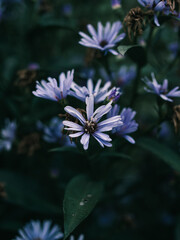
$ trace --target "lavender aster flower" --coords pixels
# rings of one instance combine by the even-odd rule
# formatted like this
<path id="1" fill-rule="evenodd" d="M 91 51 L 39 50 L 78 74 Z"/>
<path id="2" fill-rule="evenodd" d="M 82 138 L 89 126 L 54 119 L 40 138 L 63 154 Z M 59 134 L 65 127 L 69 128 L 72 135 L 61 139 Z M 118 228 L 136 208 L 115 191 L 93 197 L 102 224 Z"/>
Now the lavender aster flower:
<path id="1" fill-rule="evenodd" d="M 75 146 L 75 144 L 70 141 L 69 137 L 66 136 L 62 133 L 64 125 L 63 126 L 62 120 L 57 117 L 53 117 L 55 118 L 52 118 L 48 126 L 44 125 L 42 122 L 38 121 L 37 126 L 39 130 L 43 131 L 43 137 L 44 141 L 48 142 L 49 143 L 60 143 L 67 146 Z"/>
<path id="2" fill-rule="evenodd" d="M 128 83 L 134 79 L 136 75 L 136 68 L 133 66 L 128 67 L 126 66 L 122 66 L 119 71 L 117 75 L 117 83 L 121 86 L 122 86 Z"/>
<path id="3" fill-rule="evenodd" d="M 121 0 L 111 0 L 111 3 L 112 9 L 117 9 L 121 8 Z"/>
<path id="4" fill-rule="evenodd" d="M 98 22 L 98 28 L 97 32 L 91 24 L 90 24 L 87 26 L 88 30 L 91 35 L 91 37 L 90 37 L 86 34 L 82 32 L 79 32 L 79 33 L 82 38 L 79 43 L 82 45 L 87 47 L 99 49 L 101 51 L 105 52 L 105 55 L 108 51 L 110 52 L 114 55 L 118 55 L 118 52 L 112 49 L 113 48 L 115 47 L 117 43 L 123 39 L 124 39 L 125 35 L 125 33 L 118 35 L 120 30 L 122 29 L 122 25 L 120 21 L 119 21 L 112 23 L 112 27 L 110 23 L 111 22 L 107 22 L 104 28 L 101 22 Z"/>
<path id="5" fill-rule="evenodd" d="M 146 8 L 154 10 L 155 14 L 154 15 L 154 23 L 157 25 L 155 26 L 160 26 L 157 16 L 156 12 L 161 12 L 166 9 L 166 1 L 158 0 L 138 0 L 138 2 L 144 7 L 148 7 Z"/>
<path id="6" fill-rule="evenodd" d="M 5 122 L 5 128 L 1 130 L 0 147 L 0 151 L 4 149 L 8 151 L 10 150 L 15 139 L 16 135 L 16 129 L 17 127 L 15 122 L 13 120 L 12 122 L 8 119 L 6 119 Z"/>
<path id="7" fill-rule="evenodd" d="M 64 73 L 61 73 L 59 76 L 59 84 L 58 84 L 56 79 L 54 78 L 49 77 L 47 82 L 44 80 L 40 81 L 42 82 L 40 84 L 37 80 L 36 88 L 36 91 L 31 92 L 36 96 L 54 101 L 59 101 L 67 97 L 67 96 L 70 92 L 70 88 L 73 81 L 74 74 L 74 70 L 67 72 L 67 76 L 66 77 Z"/>
<path id="8" fill-rule="evenodd" d="M 13 240 L 57 240 L 62 238 L 63 236 L 63 232 L 62 234 L 61 230 L 58 225 L 54 225 L 51 229 L 51 221 L 44 221 L 41 225 L 40 221 L 32 221 L 26 225 L 25 226 L 23 229 L 24 230 L 19 230 L 19 236 L 18 236 Z"/>
<path id="9" fill-rule="evenodd" d="M 111 92 L 109 96 L 108 97 L 109 100 L 115 102 L 119 99 L 122 94 L 122 91 L 121 93 L 120 88 L 118 88 L 114 87 Z"/>
<path id="10" fill-rule="evenodd" d="M 77 240 L 84 240 L 84 235 L 82 233 L 78 238 Z M 75 239 L 73 235 L 71 235 L 70 238 L 70 240 L 75 240 Z"/>
<path id="11" fill-rule="evenodd" d="M 121 118 L 122 118 L 123 124 L 121 126 L 117 126 L 117 127 L 113 129 L 113 132 L 120 136 L 124 138 L 128 141 L 133 144 L 135 143 L 135 140 L 130 136 L 128 134 L 136 131 L 138 127 L 137 121 L 133 120 L 136 114 L 137 113 L 130 108 L 123 108 L 120 114 Z M 120 111 L 120 107 L 116 104 L 112 109 L 108 115 L 108 117 L 112 117 L 118 115 Z"/>
<path id="12" fill-rule="evenodd" d="M 94 87 L 92 79 L 89 79 L 87 82 L 87 87 L 81 87 L 76 84 L 75 85 L 74 81 L 71 87 L 71 89 L 74 91 L 71 91 L 70 95 L 73 96 L 82 101 L 85 101 L 86 97 L 88 97 L 93 94 L 95 103 L 98 103 L 104 101 L 109 94 L 110 94 L 111 90 L 108 90 L 111 85 L 111 82 L 109 81 L 101 88 L 100 88 L 102 80 L 98 80 L 97 85 L 96 83 L 95 87 Z"/>
<path id="13" fill-rule="evenodd" d="M 146 76 L 143 80 L 146 84 L 148 88 L 145 87 L 145 90 L 148 92 L 153 93 L 157 95 L 163 99 L 164 100 L 172 102 L 173 100 L 170 98 L 175 97 L 180 97 L 180 92 L 179 87 L 176 87 L 172 89 L 172 90 L 168 92 L 168 80 L 166 79 L 164 80 L 162 85 L 158 83 L 155 77 L 154 73 L 151 74 L 152 78 L 152 81 L 150 81 Z"/>
<path id="14" fill-rule="evenodd" d="M 81 136 L 82 136 L 80 141 L 83 146 L 85 150 L 87 150 L 89 145 L 90 136 L 93 136 L 99 143 L 103 148 L 104 146 L 111 147 L 112 145 L 110 142 L 113 140 L 106 134 L 103 132 L 110 131 L 114 128 L 122 124 L 121 117 L 122 116 L 115 116 L 107 119 L 103 121 L 99 122 L 101 118 L 111 110 L 112 106 L 112 102 L 108 103 L 107 105 L 103 105 L 98 108 L 97 108 L 94 113 L 94 98 L 92 94 L 91 96 L 86 98 L 86 112 L 87 118 L 85 119 L 84 117 L 79 111 L 74 108 L 70 106 L 65 107 L 65 111 L 75 118 L 79 119 L 79 124 L 76 123 L 71 121 L 63 121 L 64 127 L 65 125 L 65 130 L 76 132 L 68 135 L 72 138 L 75 138 Z"/>

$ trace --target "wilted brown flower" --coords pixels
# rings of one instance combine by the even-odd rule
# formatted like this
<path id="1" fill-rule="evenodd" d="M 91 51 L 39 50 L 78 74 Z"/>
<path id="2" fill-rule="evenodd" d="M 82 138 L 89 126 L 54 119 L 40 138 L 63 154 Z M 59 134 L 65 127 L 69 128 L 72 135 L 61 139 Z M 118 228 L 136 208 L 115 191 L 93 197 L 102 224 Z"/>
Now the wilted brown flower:
<path id="1" fill-rule="evenodd" d="M 151 11 L 149 11 L 145 13 L 140 7 L 135 7 L 137 8 L 132 8 L 128 13 L 124 19 L 124 25 L 126 26 L 128 34 L 130 40 L 132 40 L 132 36 L 134 36 L 141 35 L 143 32 L 143 28 L 145 25 L 145 16 Z"/>
<path id="2" fill-rule="evenodd" d="M 1 182 L 0 183 L 0 197 L 2 198 L 6 198 L 7 196 L 7 194 L 5 190 L 5 183 Z"/>
<path id="3" fill-rule="evenodd" d="M 25 87 L 29 85 L 36 80 L 37 76 L 38 70 L 24 69 L 23 70 L 19 70 L 17 73 L 18 79 L 15 83 L 15 85 L 19 86 L 20 87 Z"/>
<path id="4" fill-rule="evenodd" d="M 51 4 L 49 0 L 39 0 L 39 5 L 38 10 L 40 14 L 47 13 L 47 12 L 51 12 L 53 9 L 52 2 Z"/>
<path id="5" fill-rule="evenodd" d="M 27 154 L 27 156 L 32 156 L 36 150 L 38 150 L 40 147 L 40 134 L 36 132 L 33 132 L 28 135 L 24 136 L 24 137 L 20 142 L 18 146 L 18 154 Z"/>
<path id="6" fill-rule="evenodd" d="M 173 115 L 173 122 L 176 134 L 177 133 L 178 133 L 180 129 L 180 105 L 176 105 L 175 107 L 174 105 L 173 112 L 174 112 Z"/>
<path id="7" fill-rule="evenodd" d="M 172 12 L 176 9 L 176 6 L 178 10 L 180 7 L 180 0 L 166 0 L 166 1 L 166 3 L 170 8 Z M 165 1 L 165 0 L 162 0 L 164 1 Z"/>

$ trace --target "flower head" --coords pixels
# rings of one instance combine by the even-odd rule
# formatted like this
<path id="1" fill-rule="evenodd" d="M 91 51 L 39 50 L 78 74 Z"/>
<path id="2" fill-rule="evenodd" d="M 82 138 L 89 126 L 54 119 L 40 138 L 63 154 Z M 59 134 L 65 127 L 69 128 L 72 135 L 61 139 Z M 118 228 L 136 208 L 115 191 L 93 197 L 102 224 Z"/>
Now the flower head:
<path id="1" fill-rule="evenodd" d="M 117 9 L 121 8 L 121 0 L 111 0 L 111 3 L 112 9 Z"/>
<path id="2" fill-rule="evenodd" d="M 115 102 L 119 99 L 122 94 L 122 91 L 121 93 L 120 88 L 118 88 L 114 87 L 111 91 L 110 95 L 108 97 L 109 100 Z"/>
<path id="3" fill-rule="evenodd" d="M 70 92 L 70 88 L 73 81 L 74 74 L 74 70 L 67 72 L 67 76 L 65 76 L 65 73 L 61 73 L 59 76 L 59 84 L 58 84 L 56 79 L 54 78 L 49 77 L 47 82 L 44 80 L 40 81 L 42 82 L 40 84 L 37 80 L 36 88 L 36 91 L 32 91 L 35 96 L 47 99 L 54 101 L 59 101 L 67 97 L 67 96 Z"/>
<path id="4" fill-rule="evenodd" d="M 84 235 L 82 233 L 78 238 L 77 240 L 84 240 Z M 71 235 L 70 238 L 70 240 L 75 240 L 75 239 L 73 235 Z"/>
<path id="5" fill-rule="evenodd" d="M 128 134 L 136 131 L 138 127 L 138 125 L 134 118 L 136 114 L 137 113 L 130 108 L 123 108 L 120 114 L 121 118 L 122 118 L 123 124 L 121 126 L 117 126 L 117 127 L 113 129 L 113 132 L 120 136 L 124 138 L 128 141 L 133 144 L 135 143 L 135 140 L 130 136 Z M 116 104 L 112 109 L 110 113 L 107 115 L 110 117 L 112 117 L 119 114 L 120 110 L 119 106 Z"/>
<path id="6" fill-rule="evenodd" d="M 101 22 L 98 22 L 97 28 L 98 28 L 97 32 L 91 24 L 90 24 L 87 26 L 88 30 L 91 35 L 91 37 L 90 37 L 86 34 L 82 32 L 79 32 L 79 33 L 82 38 L 79 43 L 84 46 L 97 49 L 106 53 L 109 51 L 110 52 L 114 55 L 118 55 L 118 52 L 112 49 L 113 48 L 115 47 L 117 43 L 123 39 L 124 39 L 125 35 L 125 33 L 119 34 L 119 32 L 122 28 L 122 25 L 120 21 L 119 21 L 112 23 L 112 27 L 110 23 L 111 22 L 107 22 L 104 28 Z"/>
<path id="7" fill-rule="evenodd" d="M 168 92 L 168 81 L 166 78 L 163 82 L 163 84 L 159 84 L 156 79 L 154 73 L 151 74 L 152 78 L 152 81 L 150 81 L 146 76 L 143 80 L 146 84 L 148 88 L 145 87 L 145 90 L 148 92 L 153 93 L 157 95 L 163 99 L 164 100 L 172 102 L 173 100 L 170 98 L 175 97 L 180 97 L 180 92 L 179 87 L 176 87 L 172 89 L 172 90 Z"/>
<path id="8" fill-rule="evenodd" d="M 17 127 L 16 122 L 12 121 L 12 122 L 8 119 L 6 119 L 5 122 L 5 127 L 1 130 L 0 143 L 0 151 L 4 149 L 8 151 L 10 150 L 15 139 L 16 135 L 16 129 Z"/>
<path id="9" fill-rule="evenodd" d="M 155 26 L 160 26 L 157 16 L 156 12 L 161 12 L 167 8 L 166 3 L 166 1 L 158 0 L 138 0 L 138 1 L 143 7 L 147 7 L 149 9 L 153 10 L 155 12 L 154 15 L 154 23 L 157 25 Z"/>
<path id="10" fill-rule="evenodd" d="M 117 82 L 119 86 L 122 86 L 128 83 L 135 78 L 136 74 L 136 68 L 133 66 L 129 67 L 125 66 L 122 66 L 119 71 L 117 75 Z"/>
<path id="11" fill-rule="evenodd" d="M 71 89 L 74 91 L 71 91 L 70 95 L 71 95 L 82 101 L 85 101 L 86 97 L 88 97 L 93 94 L 95 103 L 98 103 L 104 101 L 109 94 L 110 94 L 111 90 L 109 90 L 110 85 L 111 87 L 111 82 L 109 81 L 102 87 L 100 87 L 101 85 L 102 80 L 98 80 L 98 81 L 94 88 L 94 85 L 92 79 L 89 79 L 87 82 L 87 87 L 81 87 L 74 83 L 72 84 Z"/>
<path id="12" fill-rule="evenodd" d="M 90 136 L 93 136 L 99 143 L 103 148 L 104 146 L 111 147 L 112 145 L 110 142 L 113 140 L 106 134 L 103 132 L 111 131 L 113 128 L 118 126 L 122 124 L 121 118 L 120 116 L 116 116 L 112 117 L 100 122 L 100 119 L 111 110 L 112 106 L 112 102 L 108 103 L 107 105 L 103 105 L 98 108 L 94 111 L 94 98 L 92 94 L 91 96 L 86 98 L 86 118 L 77 110 L 74 108 L 70 106 L 65 107 L 65 111 L 75 118 L 79 120 L 79 124 L 71 121 L 63 121 L 64 127 L 65 125 L 65 130 L 72 131 L 76 133 L 71 133 L 68 135 L 72 138 L 75 138 L 81 136 L 82 136 L 80 141 L 83 146 L 85 150 L 87 150 L 89 145 Z"/>
<path id="13" fill-rule="evenodd" d="M 60 143 L 64 145 L 67 145 L 74 146 L 74 144 L 70 142 L 70 139 L 64 135 L 63 135 L 62 131 L 64 126 L 63 125 L 62 120 L 57 117 L 53 117 L 55 118 L 52 118 L 48 126 L 43 124 L 42 122 L 38 121 L 37 125 L 38 129 L 43 131 L 43 137 L 44 141 L 48 142 L 49 143 Z"/>
<path id="14" fill-rule="evenodd" d="M 19 230 L 19 236 L 17 236 L 15 240 L 57 240 L 62 238 L 63 236 L 63 232 L 62 234 L 61 230 L 58 225 L 54 225 L 51 229 L 51 221 L 44 221 L 41 225 L 40 221 L 32 221 L 26 225 L 25 226 L 23 229 L 24 230 Z"/>

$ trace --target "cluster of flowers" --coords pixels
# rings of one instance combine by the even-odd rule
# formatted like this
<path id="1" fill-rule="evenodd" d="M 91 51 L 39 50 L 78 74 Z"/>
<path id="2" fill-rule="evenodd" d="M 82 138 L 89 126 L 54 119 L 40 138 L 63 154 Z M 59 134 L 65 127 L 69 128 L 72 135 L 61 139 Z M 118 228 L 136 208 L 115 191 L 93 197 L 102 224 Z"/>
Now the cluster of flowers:
<path id="1" fill-rule="evenodd" d="M 19 236 L 18 236 L 13 240 L 37 240 L 55 240 L 62 239 L 64 235 L 63 234 L 60 227 L 57 225 L 55 225 L 51 227 L 52 223 L 51 221 L 47 220 L 42 223 L 39 221 L 31 221 L 30 223 L 26 224 L 24 228 L 19 230 Z M 77 239 L 78 240 L 84 240 L 84 235 L 81 234 Z M 72 234 L 69 239 L 70 240 L 75 240 L 74 236 Z"/>

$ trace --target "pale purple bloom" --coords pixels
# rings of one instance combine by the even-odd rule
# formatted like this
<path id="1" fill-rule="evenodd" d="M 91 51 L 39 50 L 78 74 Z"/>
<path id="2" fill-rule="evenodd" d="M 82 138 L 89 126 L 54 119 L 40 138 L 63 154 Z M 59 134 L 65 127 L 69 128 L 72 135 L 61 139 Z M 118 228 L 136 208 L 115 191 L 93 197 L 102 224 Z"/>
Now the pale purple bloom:
<path id="1" fill-rule="evenodd" d="M 82 234 L 76 239 L 79 240 L 84 240 L 84 235 Z M 75 240 L 74 236 L 72 235 L 71 235 L 69 240 Z"/>
<path id="2" fill-rule="evenodd" d="M 154 16 L 154 23 L 158 26 L 160 26 L 157 16 L 156 12 L 161 12 L 167 8 L 166 5 L 166 1 L 158 0 L 138 0 L 138 2 L 144 7 L 148 7 L 146 8 L 151 9 L 155 11 Z"/>
<path id="3" fill-rule="evenodd" d="M 122 86 L 129 83 L 131 81 L 136 77 L 136 68 L 133 66 L 128 67 L 126 66 L 122 66 L 117 74 L 117 81 L 118 85 Z"/>
<path id="4" fill-rule="evenodd" d="M 40 84 L 37 80 L 36 87 L 36 91 L 31 92 L 36 96 L 54 101 L 59 101 L 67 97 L 67 96 L 70 92 L 70 90 L 73 80 L 74 74 L 74 70 L 67 72 L 67 77 L 64 72 L 59 75 L 59 81 L 57 82 L 58 81 L 54 78 L 49 77 L 48 80 L 48 82 L 44 80 L 40 81 L 42 82 Z"/>
<path id="5" fill-rule="evenodd" d="M 86 97 L 88 97 L 92 95 L 94 96 L 94 99 L 95 103 L 103 102 L 106 98 L 111 92 L 111 90 L 109 90 L 110 85 L 111 87 L 111 83 L 109 80 L 102 88 L 101 85 L 102 80 L 99 79 L 96 84 L 95 87 L 91 78 L 87 82 L 87 87 L 83 86 L 83 87 L 78 86 L 74 81 L 71 87 L 71 89 L 74 91 L 71 91 L 70 95 L 73 96 L 82 101 L 85 101 Z"/>
<path id="6" fill-rule="evenodd" d="M 111 0 L 111 3 L 112 9 L 117 9 L 121 8 L 121 0 Z"/>
<path id="7" fill-rule="evenodd" d="M 63 130 L 64 124 L 63 126 L 62 120 L 57 117 L 53 117 L 55 118 L 52 118 L 49 124 L 50 125 L 46 125 L 39 121 L 38 120 L 37 126 L 39 131 L 40 129 L 43 133 L 43 140 L 49 143 L 59 143 L 63 145 L 70 146 L 75 146 L 75 144 L 71 142 L 68 136 L 63 135 Z"/>
<path id="8" fill-rule="evenodd" d="M 80 32 L 79 33 L 82 38 L 79 43 L 82 45 L 87 47 L 99 49 L 101 51 L 105 52 L 105 55 L 108 51 L 110 52 L 114 55 L 118 55 L 118 52 L 111 48 L 114 48 L 117 44 L 120 41 L 125 38 L 125 33 L 119 34 L 119 32 L 122 28 L 122 25 L 120 21 L 119 21 L 112 23 L 112 27 L 110 23 L 111 22 L 107 22 L 104 28 L 101 22 L 98 22 L 97 27 L 98 28 L 97 32 L 91 24 L 87 25 L 88 30 L 91 36 L 90 38 L 86 33 Z"/>
<path id="9" fill-rule="evenodd" d="M 99 143 L 103 148 L 104 146 L 111 147 L 112 145 L 110 142 L 113 140 L 106 134 L 103 132 L 111 131 L 113 128 L 118 126 L 122 124 L 121 117 L 122 116 L 115 116 L 107 119 L 100 122 L 100 119 L 110 111 L 112 107 L 112 102 L 110 102 L 106 105 L 103 105 L 98 108 L 94 111 L 94 98 L 92 94 L 91 96 L 86 98 L 86 112 L 87 118 L 85 119 L 84 117 L 79 111 L 74 108 L 70 106 L 65 107 L 65 111 L 75 118 L 79 120 L 79 124 L 71 121 L 63 121 L 64 127 L 65 125 L 65 130 L 76 132 L 68 135 L 72 138 L 76 138 L 80 136 L 81 136 L 81 140 L 80 141 L 83 146 L 84 150 L 87 150 L 89 145 L 90 136 L 93 136 Z"/>
<path id="10" fill-rule="evenodd" d="M 19 230 L 19 236 L 18 236 L 13 240 L 37 240 L 35 239 L 44 240 L 57 240 L 63 238 L 63 234 L 61 231 L 60 227 L 57 225 L 55 225 L 51 227 L 51 221 L 44 221 L 41 225 L 41 222 L 39 221 L 31 221 L 30 223 L 26 224 L 24 228 L 21 230 Z"/>
<path id="11" fill-rule="evenodd" d="M 120 88 L 114 87 L 111 91 L 111 92 L 108 97 L 108 100 L 115 102 L 118 101 L 118 100 L 122 94 L 122 91 L 121 93 Z"/>
<path id="12" fill-rule="evenodd" d="M 166 78 L 163 82 L 163 84 L 159 84 L 156 79 L 154 73 L 151 74 L 152 78 L 152 81 L 150 81 L 146 76 L 143 80 L 146 84 L 148 88 L 145 87 L 145 90 L 148 92 L 153 93 L 157 95 L 163 99 L 164 100 L 168 101 L 173 102 L 172 97 L 180 97 L 180 92 L 179 87 L 176 87 L 169 91 L 168 88 L 168 81 Z"/>
<path id="13" fill-rule="evenodd" d="M 12 145 L 15 140 L 16 136 L 16 131 L 17 127 L 16 122 L 12 121 L 12 122 L 8 119 L 6 119 L 5 122 L 5 127 L 1 130 L 0 139 L 0 151 L 4 149 L 4 150 L 9 151 L 11 149 Z"/>
<path id="14" fill-rule="evenodd" d="M 63 5 L 62 8 L 62 14 L 65 16 L 71 16 L 72 14 L 72 9 L 73 11 L 72 6 L 72 4 L 71 3 L 67 3 Z"/>
<path id="15" fill-rule="evenodd" d="M 120 136 L 124 138 L 128 141 L 133 144 L 135 143 L 135 141 L 129 134 L 134 132 L 137 130 L 138 126 L 137 122 L 134 119 L 136 112 L 134 111 L 130 108 L 123 108 L 121 112 L 121 114 L 120 111 L 120 107 L 116 104 L 112 109 L 108 115 L 108 117 L 112 117 L 118 115 L 119 113 L 121 117 L 123 123 L 121 126 L 117 126 L 117 127 L 113 129 L 113 132 Z"/>
<path id="16" fill-rule="evenodd" d="M 168 49 L 170 50 L 171 54 L 170 58 L 173 59 L 177 56 L 179 49 L 180 46 L 178 41 L 174 42 L 173 42 L 168 45 Z"/>

